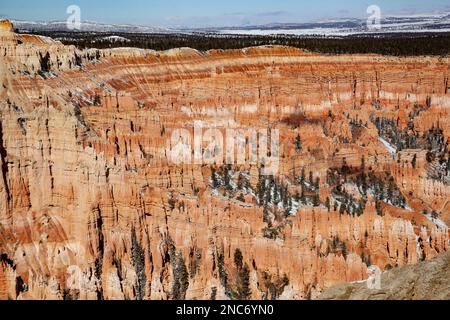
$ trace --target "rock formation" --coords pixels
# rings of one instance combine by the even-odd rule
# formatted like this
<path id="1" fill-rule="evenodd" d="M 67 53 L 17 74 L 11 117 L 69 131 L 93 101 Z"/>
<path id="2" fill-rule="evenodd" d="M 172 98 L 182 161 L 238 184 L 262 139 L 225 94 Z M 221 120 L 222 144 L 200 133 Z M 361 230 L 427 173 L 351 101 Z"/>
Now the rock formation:
<path id="1" fill-rule="evenodd" d="M 185 48 L 161 52 L 128 48 L 82 51 L 47 38 L 13 33 L 10 23 L 0 23 L 0 167 L 0 299 L 315 299 L 324 289 L 340 283 L 367 279 L 366 268 L 373 264 L 383 269 L 411 264 L 443 254 L 449 249 L 450 189 L 447 163 L 450 128 L 449 58 L 420 57 L 400 58 L 371 55 L 326 56 L 286 47 L 261 47 L 238 50 L 200 52 Z M 172 133 L 183 128 L 192 132 L 199 120 L 205 129 L 248 129 L 279 130 L 279 172 L 274 178 L 259 175 L 261 167 L 248 160 L 245 165 L 174 164 L 170 158 Z"/>

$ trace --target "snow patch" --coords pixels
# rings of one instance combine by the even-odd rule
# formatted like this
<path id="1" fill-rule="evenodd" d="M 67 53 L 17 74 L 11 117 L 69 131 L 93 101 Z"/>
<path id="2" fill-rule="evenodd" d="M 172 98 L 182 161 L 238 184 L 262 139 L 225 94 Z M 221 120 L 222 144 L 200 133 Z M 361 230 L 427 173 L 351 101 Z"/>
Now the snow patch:
<path id="1" fill-rule="evenodd" d="M 109 37 L 105 37 L 102 39 L 108 41 L 113 42 L 130 42 L 130 40 L 126 38 L 119 36 L 107 36 Z"/>
<path id="2" fill-rule="evenodd" d="M 436 225 L 441 228 L 446 229 L 448 228 L 445 222 L 439 219 L 436 219 L 432 217 L 429 215 L 424 215 L 427 219 Z"/>
<path id="3" fill-rule="evenodd" d="M 396 154 L 397 153 L 397 149 L 388 142 L 382 138 L 380 137 L 379 136 L 379 141 L 384 144 L 388 151 L 392 154 Z"/>

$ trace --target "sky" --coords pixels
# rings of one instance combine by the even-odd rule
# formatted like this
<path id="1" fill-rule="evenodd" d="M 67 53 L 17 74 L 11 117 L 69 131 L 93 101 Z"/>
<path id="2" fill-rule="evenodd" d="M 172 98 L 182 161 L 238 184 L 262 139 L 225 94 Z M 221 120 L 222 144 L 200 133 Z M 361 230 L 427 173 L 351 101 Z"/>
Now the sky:
<path id="1" fill-rule="evenodd" d="M 0 11 L 0 17 L 12 19 L 43 21 L 66 20 L 70 14 L 66 13 L 68 5 L 78 5 L 81 10 L 81 20 L 86 21 L 93 21 L 109 23 L 120 23 L 155 26 L 176 26 L 197 27 L 220 26 L 240 26 L 272 23 L 276 22 L 283 23 L 287 22 L 296 23 L 318 21 L 339 18 L 357 17 L 362 18 L 368 16 L 366 11 L 369 6 L 374 4 L 379 6 L 383 15 L 396 15 L 443 12 L 450 12 L 450 0 L 304 0 L 107 0 L 1 0 Z"/>

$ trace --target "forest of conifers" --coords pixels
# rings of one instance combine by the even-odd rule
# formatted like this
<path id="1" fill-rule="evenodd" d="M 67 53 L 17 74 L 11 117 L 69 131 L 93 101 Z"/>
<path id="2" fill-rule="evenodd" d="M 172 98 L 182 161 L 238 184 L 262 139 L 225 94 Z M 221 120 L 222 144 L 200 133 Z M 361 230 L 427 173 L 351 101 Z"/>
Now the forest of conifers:
<path id="1" fill-rule="evenodd" d="M 444 56 L 450 54 L 450 33 L 429 34 L 425 33 L 403 34 L 358 35 L 339 37 L 311 36 L 291 36 L 287 35 L 269 36 L 239 35 L 225 35 L 200 33 L 186 34 L 179 33 L 173 34 L 111 33 L 67 32 L 39 32 L 38 34 L 51 37 L 69 45 L 74 45 L 80 48 L 95 48 L 99 49 L 123 47 L 134 47 L 146 49 L 161 50 L 183 47 L 188 47 L 203 51 L 214 49 L 238 49 L 248 47 L 266 45 L 285 45 L 304 49 L 309 51 L 327 54 L 343 54 L 370 53 L 399 56 L 432 55 Z M 111 41 L 110 36 L 117 36 L 119 40 Z"/>

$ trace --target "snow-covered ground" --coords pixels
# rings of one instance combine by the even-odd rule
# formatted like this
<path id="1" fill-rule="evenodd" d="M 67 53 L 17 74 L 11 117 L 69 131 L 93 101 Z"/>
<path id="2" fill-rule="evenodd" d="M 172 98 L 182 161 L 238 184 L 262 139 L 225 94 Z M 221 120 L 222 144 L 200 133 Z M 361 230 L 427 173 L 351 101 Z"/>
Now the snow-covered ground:
<path id="1" fill-rule="evenodd" d="M 384 145 L 391 154 L 395 154 L 397 151 L 395 147 L 390 144 L 390 143 L 383 139 L 384 138 L 379 137 L 379 141 Z"/>
<path id="2" fill-rule="evenodd" d="M 101 39 L 112 42 L 129 42 L 130 40 L 126 38 L 118 36 L 107 36 L 109 37 L 105 37 Z"/>
<path id="3" fill-rule="evenodd" d="M 218 28 L 219 33 L 241 35 L 297 35 L 310 36 L 314 35 L 327 36 L 343 36 L 361 34 L 406 33 L 431 32 L 437 33 L 446 32 L 450 32 L 450 14 L 446 13 L 439 14 L 425 14 L 410 16 L 388 16 L 382 17 L 379 29 L 370 29 L 368 28 L 366 19 L 346 19 L 328 20 L 310 23 L 297 23 L 283 24 L 283 23 L 255 26 L 224 28 Z"/>
<path id="4" fill-rule="evenodd" d="M 220 33 L 226 34 L 239 35 L 254 35 L 258 36 L 275 35 L 308 35 L 306 36 L 319 35 L 342 36 L 353 34 L 350 29 L 326 28 L 314 28 L 312 29 L 226 29 L 220 30 Z"/>
<path id="5" fill-rule="evenodd" d="M 411 29 L 409 25 L 407 25 L 402 28 L 383 28 L 375 32 L 373 31 L 369 32 L 362 29 L 349 29 L 327 28 L 299 29 L 228 29 L 223 29 L 219 33 L 235 35 L 255 35 L 259 36 L 274 35 L 286 35 L 309 36 L 345 36 L 361 34 L 396 33 L 400 32 L 405 33 L 437 32 L 441 33 L 446 32 L 450 32 L 450 28 L 430 29 L 423 29 L 419 28 L 415 29 Z"/>
<path id="6" fill-rule="evenodd" d="M 445 222 L 439 219 L 435 219 L 429 215 L 424 215 L 427 219 L 433 223 L 441 228 L 446 229 L 448 228 Z"/>
<path id="7" fill-rule="evenodd" d="M 225 35 L 229 34 L 236 35 L 296 35 L 311 36 L 315 35 L 328 36 L 342 36 L 358 34 L 397 33 L 396 32 L 408 33 L 427 32 L 450 32 L 450 13 L 441 13 L 439 14 L 423 14 L 399 16 L 384 16 L 381 20 L 381 28 L 377 30 L 370 30 L 367 25 L 367 18 L 355 18 L 339 19 L 311 22 L 287 23 L 275 23 L 263 25 L 246 26 L 214 27 L 194 28 L 196 27 L 167 27 L 149 26 L 125 24 L 111 24 L 87 21 L 83 21 L 81 25 L 81 31 L 98 32 L 120 32 L 143 33 L 203 33 Z M 14 26 L 22 30 L 49 31 L 65 31 L 68 24 L 64 21 L 39 22 L 33 21 L 13 20 Z"/>

